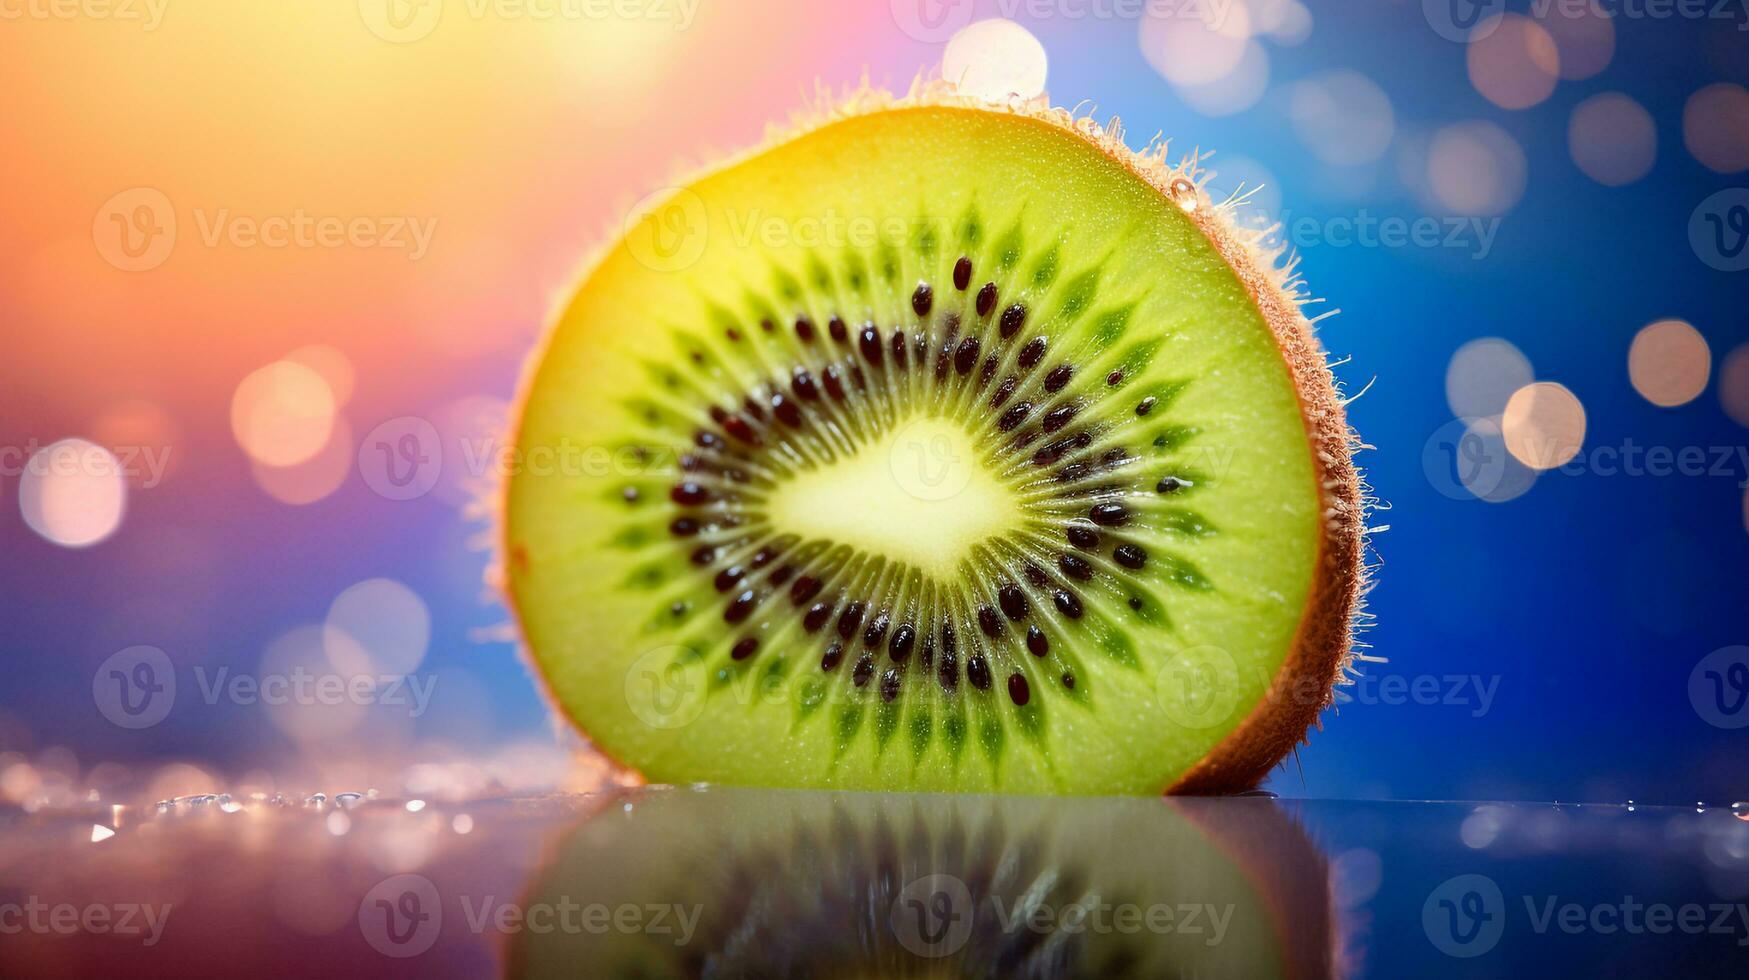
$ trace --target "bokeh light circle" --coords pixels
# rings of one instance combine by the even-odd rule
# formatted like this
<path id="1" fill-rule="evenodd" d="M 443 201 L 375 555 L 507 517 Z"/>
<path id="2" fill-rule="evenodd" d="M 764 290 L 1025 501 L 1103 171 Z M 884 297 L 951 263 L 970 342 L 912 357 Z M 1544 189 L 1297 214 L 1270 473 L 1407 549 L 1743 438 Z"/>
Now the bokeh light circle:
<path id="1" fill-rule="evenodd" d="M 401 583 L 384 577 L 359 582 L 342 592 L 332 603 L 324 624 L 324 641 L 331 663 L 345 676 L 404 675 L 416 669 L 427 654 L 431 625 L 429 610 L 417 593 Z"/>
<path id="2" fill-rule="evenodd" d="M 1671 319 L 1654 322 L 1641 329 L 1631 343 L 1628 360 L 1630 379 L 1636 391 L 1654 405 L 1673 407 L 1690 402 L 1704 392 L 1711 372 L 1711 352 L 1706 340 L 1694 327 L 1684 321 Z"/>
<path id="3" fill-rule="evenodd" d="M 1232 71 L 1214 81 L 1198 84 L 1174 84 L 1173 89 L 1178 98 L 1194 111 L 1204 116 L 1217 117 L 1229 115 L 1249 109 L 1261 100 L 1267 90 L 1270 75 L 1268 55 L 1262 44 L 1252 41 L 1245 46 L 1242 58 Z"/>
<path id="4" fill-rule="evenodd" d="M 1698 90 L 1685 103 L 1683 115 L 1683 135 L 1686 148 L 1703 166 L 1720 173 L 1736 173 L 1749 168 L 1749 91 L 1733 83 L 1716 83 Z"/>
<path id="5" fill-rule="evenodd" d="M 1214 7 L 1196 8 L 1185 6 L 1152 13 L 1142 18 L 1139 29 L 1139 41 L 1146 60 L 1168 81 L 1176 85 L 1195 86 L 1216 82 L 1239 67 L 1253 34 L 1249 11 L 1244 4 L 1226 4 L 1217 15 Z"/>
<path id="6" fill-rule="evenodd" d="M 1311 152 L 1324 162 L 1340 166 L 1353 166 L 1371 163 L 1379 159 L 1388 148 L 1395 132 L 1395 117 L 1389 98 L 1380 87 L 1363 75 L 1349 70 L 1337 70 L 1313 76 L 1295 83 L 1287 89 L 1288 110 L 1294 131 Z"/>
<path id="7" fill-rule="evenodd" d="M 1511 394 L 1534 380 L 1533 368 L 1527 357 L 1511 342 L 1495 337 L 1485 337 L 1467 342 L 1455 351 L 1448 364 L 1445 381 L 1447 404 L 1456 418 L 1483 418 L 1501 415 Z"/>
<path id="8" fill-rule="evenodd" d="M 1749 344 L 1743 344 L 1733 349 L 1722 361 L 1718 381 L 1718 397 L 1723 411 L 1738 424 L 1749 427 Z"/>
<path id="9" fill-rule="evenodd" d="M 1313 27 L 1313 18 L 1310 8 L 1297 0 L 1259 0 L 1251 6 L 1255 13 L 1257 30 L 1268 37 L 1271 42 L 1284 47 L 1297 46 L 1309 38 Z"/>
<path id="10" fill-rule="evenodd" d="M 127 495 L 127 482 L 121 462 L 108 449 L 84 439 L 69 437 L 36 451 L 26 462 L 19 482 L 19 505 L 25 523 L 47 541 L 68 548 L 85 548 L 103 541 L 119 528 L 124 514 Z"/>
<path id="11" fill-rule="evenodd" d="M 1521 388 L 1511 396 L 1501 417 L 1500 427 L 1507 450 L 1527 467 L 1539 470 L 1553 469 L 1571 461 L 1582 450 L 1586 427 L 1586 413 L 1578 398 L 1564 386 L 1554 382 L 1535 382 Z"/>
<path id="12" fill-rule="evenodd" d="M 1493 123 L 1477 120 L 1445 126 L 1435 133 L 1428 148 L 1427 171 L 1429 188 L 1437 202 L 1459 215 L 1474 216 L 1498 215 L 1510 210 L 1522 198 L 1527 178 L 1527 165 L 1524 151 L 1512 137 Z"/>
<path id="13" fill-rule="evenodd" d="M 370 705 L 345 683 L 352 676 L 336 670 L 325 652 L 325 629 L 310 624 L 288 631 L 271 642 L 263 652 L 256 677 L 256 690 L 248 698 L 260 704 L 275 727 L 298 742 L 334 742 L 342 740 L 363 721 Z"/>
<path id="14" fill-rule="evenodd" d="M 308 505 L 327 498 L 341 487 L 352 470 L 355 445 L 351 427 L 343 417 L 336 420 L 333 432 L 327 443 L 317 455 L 301 463 L 286 467 L 270 466 L 257 461 L 251 463 L 252 475 L 260 488 L 276 500 L 296 506 Z"/>
<path id="15" fill-rule="evenodd" d="M 994 100 L 1015 96 L 1030 98 L 1044 91 L 1049 61 L 1043 46 L 1029 30 L 1011 20 L 996 18 L 974 22 L 958 32 L 949 41 L 943 55 L 943 77 L 964 93 Z"/>
<path id="16" fill-rule="evenodd" d="M 350 359 L 340 350 L 326 344 L 311 344 L 293 351 L 284 357 L 285 361 L 301 364 L 317 372 L 328 383 L 336 407 L 343 407 L 350 401 L 356 385 L 356 369 Z"/>
<path id="17" fill-rule="evenodd" d="M 1552 37 L 1559 60 L 1559 77 L 1569 80 L 1578 80 L 1592 77 L 1609 65 L 1615 49 L 1615 30 L 1613 17 L 1594 2 L 1578 3 L 1551 3 L 1536 22 Z"/>
<path id="18" fill-rule="evenodd" d="M 1568 144 L 1571 157 L 1580 170 L 1597 182 L 1609 186 L 1623 186 L 1644 177 L 1652 168 L 1656 157 L 1656 133 L 1652 116 L 1636 101 L 1620 92 L 1605 92 L 1587 99 L 1575 107 L 1569 121 Z"/>
<path id="19" fill-rule="evenodd" d="M 305 364 L 281 360 L 252 372 L 240 382 L 232 398 L 231 415 L 232 431 L 238 443 L 251 458 L 266 465 L 285 467 L 305 462 L 316 456 L 328 442 L 334 428 L 337 406 L 334 393 L 322 375 Z"/>
<path id="20" fill-rule="evenodd" d="M 1477 92 L 1494 104 L 1507 109 L 1524 109 L 1544 101 L 1553 91 L 1560 72 L 1560 60 L 1555 41 L 1544 27 L 1527 17 L 1515 14 L 1503 14 L 1491 30 L 1479 26 L 1475 37 L 1467 47 L 1466 60 L 1470 80 Z"/>

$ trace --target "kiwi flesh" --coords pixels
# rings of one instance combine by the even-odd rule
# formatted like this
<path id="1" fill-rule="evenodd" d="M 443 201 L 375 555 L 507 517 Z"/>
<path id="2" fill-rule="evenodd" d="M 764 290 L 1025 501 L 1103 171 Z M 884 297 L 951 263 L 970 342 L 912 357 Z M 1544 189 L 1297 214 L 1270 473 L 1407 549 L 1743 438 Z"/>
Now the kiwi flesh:
<path id="1" fill-rule="evenodd" d="M 643 792 L 588 819 L 560 842 L 522 903 L 524 909 L 574 909 L 573 927 L 518 931 L 507 950 L 507 974 L 520 977 L 1214 977 L 1327 977 L 1336 974 L 1341 943 L 1327 862 L 1297 823 L 1267 799 L 1169 801 L 713 789 Z"/>
<path id="2" fill-rule="evenodd" d="M 1117 130 L 1041 107 L 987 105 L 932 87 L 899 99 L 869 95 L 675 189 L 607 249 L 565 304 L 524 381 L 502 527 L 506 583 L 530 653 L 555 703 L 606 754 L 650 780 L 801 787 L 1099 794 L 1249 789 L 1303 738 L 1347 668 L 1362 582 L 1363 503 L 1342 403 L 1293 281 L 1160 148 L 1130 151 Z"/>

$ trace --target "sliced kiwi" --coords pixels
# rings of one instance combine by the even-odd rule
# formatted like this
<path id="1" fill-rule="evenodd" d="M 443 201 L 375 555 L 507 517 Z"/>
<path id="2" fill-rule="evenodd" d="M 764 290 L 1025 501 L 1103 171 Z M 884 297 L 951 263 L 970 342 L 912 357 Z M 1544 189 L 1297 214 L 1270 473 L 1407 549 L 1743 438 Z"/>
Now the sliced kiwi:
<path id="1" fill-rule="evenodd" d="M 1361 576 L 1362 503 L 1340 399 L 1292 285 L 1183 172 L 1085 120 L 929 94 L 854 110 L 693 180 L 634 223 L 584 279 L 553 328 L 525 384 L 503 529 L 507 582 L 532 655 L 558 705 L 608 754 L 652 780 L 848 788 L 1089 793 L 1234 790 L 1252 786 L 1302 738 L 1346 665 Z"/>
<path id="2" fill-rule="evenodd" d="M 508 975 L 523 977 L 1327 977 L 1335 974 L 1340 943 L 1326 862 L 1299 827 L 1269 800 L 1167 801 L 714 790 L 641 794 L 631 806 L 606 808 L 563 841 L 522 904 L 526 910 L 556 910 L 548 928 L 518 931 L 508 949 Z"/>

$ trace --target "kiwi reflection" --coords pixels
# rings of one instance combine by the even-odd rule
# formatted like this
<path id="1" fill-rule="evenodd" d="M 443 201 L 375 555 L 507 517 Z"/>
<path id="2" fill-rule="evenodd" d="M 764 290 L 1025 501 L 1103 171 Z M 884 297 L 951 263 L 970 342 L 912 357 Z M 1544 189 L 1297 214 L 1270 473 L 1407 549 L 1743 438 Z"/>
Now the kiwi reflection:
<path id="1" fill-rule="evenodd" d="M 564 840 L 527 897 L 525 910 L 543 909 L 548 928 L 518 933 L 508 955 L 512 975 L 529 977 L 964 976 L 1021 977 L 1322 977 L 1335 972 L 1337 936 L 1325 859 L 1297 824 L 1269 799 L 1059 799 L 671 789 L 637 793 L 580 825 Z"/>

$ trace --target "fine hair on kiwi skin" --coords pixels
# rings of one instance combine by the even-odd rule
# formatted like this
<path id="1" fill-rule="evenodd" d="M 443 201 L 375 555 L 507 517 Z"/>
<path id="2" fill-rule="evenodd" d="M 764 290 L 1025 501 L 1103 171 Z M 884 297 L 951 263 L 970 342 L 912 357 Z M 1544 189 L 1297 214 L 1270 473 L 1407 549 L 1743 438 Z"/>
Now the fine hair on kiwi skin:
<path id="1" fill-rule="evenodd" d="M 843 693 L 863 691 L 878 717 L 880 702 L 904 701 L 912 684 L 939 688 L 945 697 L 1002 699 L 1022 709 L 1060 698 L 1087 704 L 1091 679 L 1058 627 L 1076 626 L 1098 585 L 1173 573 L 1175 558 L 1140 541 L 1131 510 L 1099 496 L 1100 480 L 1134 468 L 1140 453 L 1090 442 L 1082 423 L 1108 404 L 1067 396 L 1104 393 L 1094 374 L 1123 392 L 1126 364 L 1115 355 L 1081 364 L 1062 359 L 1043 334 L 1052 310 L 1007 301 L 1025 268 L 994 269 L 988 254 L 951 260 L 955 244 L 941 241 L 941 273 L 904 286 L 908 324 L 873 319 L 846 306 L 843 315 L 745 317 L 724 328 L 728 344 L 784 343 L 797 350 L 832 352 L 826 358 L 772 366 L 773 383 L 746 390 L 746 404 L 710 402 L 710 416 L 677 429 L 680 470 L 672 481 L 622 486 L 628 508 L 647 501 L 681 508 L 666 532 L 706 579 L 702 600 L 723 603 L 716 631 L 753 622 L 768 608 L 794 609 L 796 638 L 818 638 L 811 655 L 818 675 L 840 677 Z M 750 453 L 792 429 L 800 411 L 825 413 L 848 428 L 856 421 L 841 414 L 897 374 L 906 380 L 894 393 L 937 392 L 983 409 L 987 433 L 1031 438 L 1017 453 L 1067 486 L 1081 516 L 1061 522 L 1066 539 L 1042 562 L 1011 562 L 1005 576 L 992 573 L 980 598 L 935 595 L 918 579 L 881 571 L 880 556 L 853 555 L 872 583 L 858 595 L 811 569 L 846 552 L 777 533 L 739 548 L 714 546 L 689 508 L 715 505 L 720 490 L 769 489 L 769 475 L 745 464 Z M 1292 274 L 1202 192 L 1194 161 L 1168 166 L 1163 144 L 1138 152 L 1125 147 L 1120 130 L 1035 104 L 988 105 L 926 83 L 901 100 L 865 90 L 801 126 L 795 140 L 840 121 L 910 107 L 935 106 L 1008 115 L 1079 137 L 1177 204 L 1240 283 L 1270 331 L 1297 391 L 1307 444 L 1318 476 L 1323 524 L 1315 573 L 1291 647 L 1249 716 L 1161 790 L 1223 793 L 1251 787 L 1301 740 L 1328 699 L 1303 696 L 1308 677 L 1325 693 L 1353 667 L 1353 628 L 1362 616 L 1365 497 L 1351 454 L 1357 447 Z M 745 672 L 791 650 L 749 634 L 722 636 L 726 663 Z M 1162 473 L 1146 482 L 1162 496 L 1195 500 L 1190 474 Z M 504 556 L 509 580 L 528 568 L 528 539 L 517 539 L 505 520 Z M 1168 417 L 1175 389 L 1128 399 L 1137 416 Z M 1144 589 L 1127 600 L 1137 616 L 1171 617 Z M 668 774 L 597 737 L 603 750 L 659 779 Z M 594 726 L 550 686 L 556 704 L 588 733 Z M 524 386 L 524 421 L 541 357 L 535 358 Z M 1024 404 L 1028 412 L 1012 429 L 1003 423 Z M 989 732 L 974 727 L 960 737 L 974 743 Z M 512 602 L 528 625 L 526 597 Z M 1006 658 L 987 649 L 1001 643 L 1011 652 Z M 937 716 L 933 736 L 951 732 Z M 536 658 L 550 685 L 552 665 Z M 949 615 L 916 616 L 924 606 Z M 715 364 L 713 349 L 694 353 Z"/>
<path id="2" fill-rule="evenodd" d="M 1346 939 L 1328 859 L 1297 819 L 1271 799 L 1102 799 L 711 789 L 635 791 L 618 796 L 556 838 L 521 900 L 522 908 L 571 906 L 673 910 L 645 929 L 520 931 L 509 938 L 504 961 L 511 976 L 949 976 L 1108 977 L 1227 976 L 1319 978 L 1343 975 Z"/>

